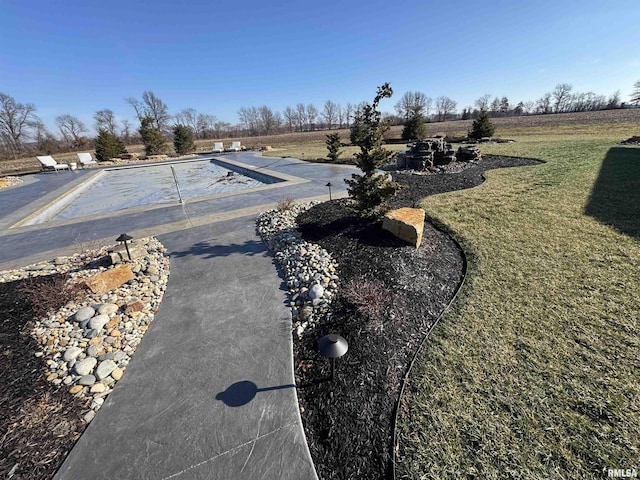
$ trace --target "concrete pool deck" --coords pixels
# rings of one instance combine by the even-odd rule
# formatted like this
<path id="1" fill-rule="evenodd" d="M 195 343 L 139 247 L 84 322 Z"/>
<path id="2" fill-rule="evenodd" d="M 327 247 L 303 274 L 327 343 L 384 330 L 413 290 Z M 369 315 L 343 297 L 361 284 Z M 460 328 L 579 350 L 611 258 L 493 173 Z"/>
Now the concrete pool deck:
<path id="1" fill-rule="evenodd" d="M 172 271 L 163 303 L 124 375 L 63 464 L 55 478 L 206 479 L 316 479 L 299 416 L 293 371 L 290 314 L 286 304 L 286 289 L 272 259 L 257 234 L 254 224 L 255 216 L 286 197 L 298 200 L 328 198 L 327 182 L 332 182 L 334 198 L 345 195 L 344 178 L 349 178 L 355 168 L 263 157 L 248 152 L 223 156 L 257 168 L 265 168 L 306 180 L 301 183 L 225 197 L 61 225 L 9 228 L 27 212 L 38 209 L 75 182 L 82 181 L 83 171 L 35 175 L 20 186 L 0 191 L 0 224 L 1 234 L 0 269 L 17 268 L 41 259 L 78 252 L 84 242 L 111 243 L 123 231 L 136 237 L 156 235 L 169 251 Z"/>

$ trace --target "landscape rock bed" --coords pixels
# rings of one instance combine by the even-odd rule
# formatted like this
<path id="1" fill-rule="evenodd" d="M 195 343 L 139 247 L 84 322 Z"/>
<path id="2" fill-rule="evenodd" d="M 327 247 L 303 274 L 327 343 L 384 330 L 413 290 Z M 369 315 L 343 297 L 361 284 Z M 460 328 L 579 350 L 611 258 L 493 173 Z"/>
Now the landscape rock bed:
<path id="1" fill-rule="evenodd" d="M 164 247 L 154 237 L 134 241 L 131 248 L 139 254 L 128 265 L 134 277 L 108 293 L 93 293 L 87 288 L 77 301 L 71 301 L 58 310 L 40 318 L 33 318 L 29 305 L 13 297 L 21 296 L 20 285 L 35 279 L 67 274 L 69 284 L 81 285 L 100 274 L 115 270 L 115 266 L 105 266 L 112 261 L 105 248 L 36 264 L 20 269 L 0 272 L 0 299 L 7 310 L 3 312 L 2 332 L 8 340 L 0 345 L 5 353 L 1 361 L 5 373 L 0 381 L 2 422 L 1 429 L 5 434 L 0 464 L 0 475 L 13 470 L 15 474 L 37 472 L 41 466 L 44 478 L 53 473 L 84 428 L 93 418 L 124 373 L 132 356 L 152 321 L 162 299 L 169 276 L 169 262 Z M 34 414 L 24 409 L 33 398 L 51 419 L 30 423 L 28 418 Z M 47 456 L 47 462 L 38 466 L 43 451 Z M 57 424 L 57 430 L 46 422 Z M 16 343 L 23 345 L 23 349 L 17 348 Z"/>
<path id="2" fill-rule="evenodd" d="M 257 228 L 263 240 L 282 268 L 289 292 L 293 326 L 297 335 L 301 336 L 309 326 L 316 326 L 321 319 L 329 315 L 331 302 L 336 295 L 338 278 L 336 274 L 337 264 L 329 254 L 318 245 L 303 241 L 295 230 L 296 225 L 295 220 L 299 214 L 314 205 L 313 203 L 295 204 L 290 208 L 270 210 L 261 214 L 257 220 Z"/>
<path id="3" fill-rule="evenodd" d="M 447 235 L 426 223 L 422 246 L 416 250 L 381 229 L 379 221 L 361 219 L 353 215 L 347 200 L 334 200 L 303 209 L 290 227 L 299 240 L 322 247 L 337 264 L 338 287 L 327 313 L 294 338 L 294 364 L 300 408 L 308 443 L 320 479 L 371 479 L 392 478 L 393 419 L 400 389 L 410 363 L 425 334 L 450 301 L 462 279 L 464 257 L 457 244 Z M 393 179 L 408 186 L 393 199 L 392 208 L 411 207 L 428 195 L 477 186 L 483 182 L 483 173 L 486 169 L 536 164 L 540 162 L 516 158 L 489 156 L 455 174 L 416 174 L 393 172 Z M 338 333 L 349 342 L 349 350 L 337 363 L 337 379 L 332 382 L 327 380 L 330 374 L 329 362 L 318 354 L 317 340 L 327 333 Z"/>
<path id="4" fill-rule="evenodd" d="M 20 177 L 14 176 L 7 176 L 3 177 L 0 177 L 0 189 L 7 188 L 21 184 L 23 181 Z"/>

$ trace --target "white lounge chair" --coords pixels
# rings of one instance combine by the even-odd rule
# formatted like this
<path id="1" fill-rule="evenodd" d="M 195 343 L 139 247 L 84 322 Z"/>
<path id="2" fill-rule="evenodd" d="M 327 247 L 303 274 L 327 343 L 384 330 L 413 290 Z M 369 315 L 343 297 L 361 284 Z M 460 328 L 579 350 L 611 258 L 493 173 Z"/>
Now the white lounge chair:
<path id="1" fill-rule="evenodd" d="M 98 162 L 94 161 L 90 153 L 77 153 L 77 156 L 79 161 L 82 165 L 83 167 L 95 165 L 98 165 Z"/>
<path id="2" fill-rule="evenodd" d="M 41 163 L 43 172 L 44 171 L 53 169 L 57 173 L 58 170 L 66 169 L 69 170 L 69 165 L 56 162 L 52 156 L 37 156 L 38 161 Z"/>
<path id="3" fill-rule="evenodd" d="M 215 142 L 214 145 L 212 152 L 215 153 L 221 153 L 224 151 L 223 142 Z"/>
<path id="4" fill-rule="evenodd" d="M 229 151 L 233 151 L 237 152 L 241 150 L 241 142 L 239 141 L 233 141 L 231 147 L 227 150 Z"/>

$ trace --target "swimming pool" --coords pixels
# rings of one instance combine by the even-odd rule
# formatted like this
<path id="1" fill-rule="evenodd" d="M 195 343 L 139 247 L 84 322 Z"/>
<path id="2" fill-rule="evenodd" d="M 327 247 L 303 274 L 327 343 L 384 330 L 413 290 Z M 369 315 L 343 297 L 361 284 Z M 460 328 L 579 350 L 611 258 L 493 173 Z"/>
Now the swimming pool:
<path id="1" fill-rule="evenodd" d="M 175 204 L 192 199 L 257 187 L 262 185 L 283 181 L 277 178 L 224 162 L 216 160 L 192 160 L 152 165 L 132 166 L 101 170 L 85 182 L 66 195 L 25 221 L 22 225 L 34 225 L 54 221 L 63 221 L 91 215 L 104 214 L 139 207 L 163 204 Z"/>

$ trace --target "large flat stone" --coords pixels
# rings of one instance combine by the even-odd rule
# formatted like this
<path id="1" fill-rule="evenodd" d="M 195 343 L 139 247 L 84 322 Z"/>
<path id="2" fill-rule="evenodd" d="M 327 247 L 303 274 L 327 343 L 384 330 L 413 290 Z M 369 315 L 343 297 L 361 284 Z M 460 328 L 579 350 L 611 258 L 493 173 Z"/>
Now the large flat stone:
<path id="1" fill-rule="evenodd" d="M 94 293 L 104 294 L 120 286 L 130 280 L 135 278 L 134 274 L 131 269 L 130 265 L 122 265 L 95 275 L 85 280 L 87 287 Z"/>
<path id="2" fill-rule="evenodd" d="M 424 227 L 425 213 L 422 209 L 406 208 L 401 208 L 387 213 L 384 218 L 382 228 L 388 231 L 398 238 L 411 244 L 417 248 L 421 245 Z"/>

